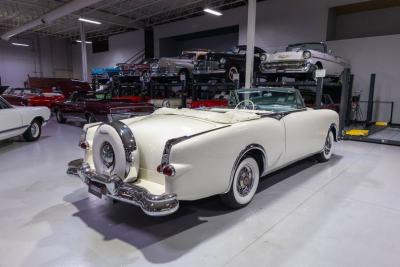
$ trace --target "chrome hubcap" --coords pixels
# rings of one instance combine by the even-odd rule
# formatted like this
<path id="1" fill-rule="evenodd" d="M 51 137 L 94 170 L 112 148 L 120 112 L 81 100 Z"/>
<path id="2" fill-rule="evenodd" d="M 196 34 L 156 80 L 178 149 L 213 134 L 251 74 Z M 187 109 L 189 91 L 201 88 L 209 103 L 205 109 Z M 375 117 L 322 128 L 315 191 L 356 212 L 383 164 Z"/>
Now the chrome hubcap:
<path id="1" fill-rule="evenodd" d="M 329 155 L 330 152 L 332 148 L 332 141 L 330 137 L 330 135 L 329 133 L 325 143 L 324 151 L 325 155 Z"/>
<path id="2" fill-rule="evenodd" d="M 235 67 L 231 67 L 233 68 L 230 68 L 229 73 L 229 77 L 233 82 L 234 74 L 238 73 L 237 69 Z"/>
<path id="3" fill-rule="evenodd" d="M 104 165 L 108 168 L 114 167 L 115 163 L 115 155 L 112 147 L 110 143 L 106 142 L 104 142 L 101 148 L 100 153 L 101 158 Z"/>
<path id="4" fill-rule="evenodd" d="M 252 188 L 254 183 L 254 175 L 253 171 L 250 166 L 244 166 L 239 172 L 236 186 L 239 194 L 244 197 L 244 196 L 248 195 Z"/>
<path id="5" fill-rule="evenodd" d="M 39 132 L 39 126 L 35 123 L 33 124 L 32 124 L 30 129 L 31 131 L 31 135 L 34 137 L 36 137 Z"/>

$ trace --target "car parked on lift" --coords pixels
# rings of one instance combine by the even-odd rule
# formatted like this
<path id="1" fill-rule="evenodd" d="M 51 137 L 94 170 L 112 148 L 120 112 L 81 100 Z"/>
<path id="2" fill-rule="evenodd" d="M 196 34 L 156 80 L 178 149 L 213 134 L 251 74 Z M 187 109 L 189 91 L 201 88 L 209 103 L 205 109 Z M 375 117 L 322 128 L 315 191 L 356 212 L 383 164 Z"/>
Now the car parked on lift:
<path id="1" fill-rule="evenodd" d="M 247 45 L 239 45 L 225 52 L 214 52 L 208 53 L 196 62 L 193 73 L 194 80 L 198 82 L 207 82 L 213 80 L 224 82 L 233 82 L 235 74 L 239 74 L 240 82 L 244 82 L 245 78 L 246 59 Z M 262 58 L 265 57 L 265 51 L 258 47 L 254 47 L 254 73 L 258 75 Z"/>
<path id="2" fill-rule="evenodd" d="M 309 43 L 300 43 L 288 45 L 285 52 L 276 52 L 265 55 L 260 66 L 261 73 L 265 75 L 269 81 L 274 81 L 279 77 L 283 76 L 297 79 L 298 80 L 310 80 L 314 79 L 314 74 L 315 70 L 322 69 L 326 69 L 326 76 L 335 80 L 338 81 L 343 73 L 344 69 L 350 67 L 349 61 L 343 58 L 333 55 L 331 50 L 329 50 L 326 43 L 322 42 L 313 42 Z"/>
<path id="3" fill-rule="evenodd" d="M 43 93 L 43 90 L 34 88 L 9 88 L 3 93 L 2 97 L 6 100 L 13 105 L 20 106 L 46 106 L 52 110 L 57 102 L 61 102 L 65 101 L 65 97 L 59 93 Z"/>
<path id="4" fill-rule="evenodd" d="M 67 101 L 57 103 L 54 109 L 57 121 L 64 124 L 68 120 L 75 120 L 84 121 L 91 123 L 100 121 L 105 122 L 109 122 L 125 118 L 128 118 L 140 115 L 146 115 L 152 113 L 155 107 L 151 104 L 143 102 L 136 103 L 126 100 L 118 100 L 112 99 L 111 94 L 107 93 L 79 92 L 74 92 Z"/>
<path id="5" fill-rule="evenodd" d="M 249 204 L 255 195 L 261 177 L 299 160 L 313 155 L 322 163 L 332 158 L 334 143 L 337 138 L 338 114 L 330 110 L 317 110 L 306 108 L 298 90 L 290 88 L 255 88 L 234 91 L 234 108 L 203 110 L 161 108 L 150 115 L 133 118 L 107 124 L 89 124 L 84 127 L 79 146 L 85 149 L 82 159 L 75 160 L 69 163 L 67 173 L 78 176 L 88 187 L 90 192 L 99 197 L 104 196 L 139 206 L 147 214 L 153 216 L 167 215 L 177 211 L 180 201 L 196 200 L 219 194 L 225 204 L 233 208 L 240 208 Z"/>
<path id="6" fill-rule="evenodd" d="M 158 60 L 158 62 L 152 63 L 150 65 L 150 76 L 152 80 L 163 82 L 168 81 L 177 82 L 181 80 L 181 76 L 182 74 L 187 82 L 193 78 L 192 74 L 194 67 L 196 61 L 202 56 L 210 52 L 212 50 L 204 49 L 191 49 L 189 50 L 182 51 L 181 56 L 177 57 L 163 57 Z"/>
<path id="7" fill-rule="evenodd" d="M 51 114 L 50 110 L 46 107 L 16 107 L 7 102 L 4 98 L 0 96 L 0 140 L 11 138 L 17 136 L 22 135 L 26 141 L 34 141 L 40 138 L 42 130 L 42 127 L 46 124 L 49 119 Z"/>

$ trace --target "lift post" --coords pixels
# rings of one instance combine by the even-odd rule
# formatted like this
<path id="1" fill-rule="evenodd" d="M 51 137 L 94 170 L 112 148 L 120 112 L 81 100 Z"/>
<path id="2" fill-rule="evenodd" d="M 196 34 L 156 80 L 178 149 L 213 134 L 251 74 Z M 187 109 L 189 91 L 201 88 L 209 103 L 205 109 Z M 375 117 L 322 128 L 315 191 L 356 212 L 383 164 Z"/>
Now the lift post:
<path id="1" fill-rule="evenodd" d="M 348 100 L 350 85 L 351 80 L 350 75 L 350 68 L 345 68 L 343 74 L 342 87 L 340 103 L 339 118 L 339 131 L 338 136 L 343 136 L 343 132 L 345 124 L 347 112 L 348 104 Z"/>
<path id="2" fill-rule="evenodd" d="M 373 104 L 375 85 L 376 75 L 377 74 L 373 73 L 370 78 L 370 87 L 368 101 L 367 116 L 366 121 L 366 125 L 369 126 L 374 122 L 372 122 L 373 110 Z"/>
<path id="3" fill-rule="evenodd" d="M 317 79 L 316 92 L 315 105 L 315 109 L 321 109 L 322 96 L 323 92 L 323 77 L 318 77 Z"/>

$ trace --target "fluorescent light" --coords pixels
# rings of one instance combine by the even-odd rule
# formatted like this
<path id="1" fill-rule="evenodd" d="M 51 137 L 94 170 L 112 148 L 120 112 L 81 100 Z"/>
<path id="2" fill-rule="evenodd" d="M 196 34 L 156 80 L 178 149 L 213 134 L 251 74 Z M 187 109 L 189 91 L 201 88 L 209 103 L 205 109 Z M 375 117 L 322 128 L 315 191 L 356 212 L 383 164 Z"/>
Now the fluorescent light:
<path id="1" fill-rule="evenodd" d="M 90 41 L 85 41 L 86 44 L 92 44 L 92 42 Z M 76 40 L 77 43 L 82 43 L 82 41 L 80 40 Z"/>
<path id="2" fill-rule="evenodd" d="M 223 14 L 219 12 L 208 8 L 204 8 L 206 9 L 202 10 L 206 12 L 217 16 L 221 16 Z"/>
<path id="3" fill-rule="evenodd" d="M 78 18 L 79 21 L 81 21 L 94 24 L 99 24 L 97 25 L 102 24 L 101 22 L 93 20 L 82 18 Z"/>
<path id="4" fill-rule="evenodd" d="M 19 46 L 29 47 L 30 45 L 29 44 L 21 43 L 12 42 L 12 45 Z"/>

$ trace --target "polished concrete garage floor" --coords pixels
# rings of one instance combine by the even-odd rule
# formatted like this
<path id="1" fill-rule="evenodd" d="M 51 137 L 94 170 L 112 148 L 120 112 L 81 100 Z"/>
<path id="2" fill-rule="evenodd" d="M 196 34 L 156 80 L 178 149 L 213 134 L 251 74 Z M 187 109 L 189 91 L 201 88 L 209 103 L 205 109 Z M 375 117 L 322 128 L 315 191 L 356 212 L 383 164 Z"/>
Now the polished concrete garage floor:
<path id="1" fill-rule="evenodd" d="M 194 202 L 183 203 L 178 213 L 170 217 L 158 218 L 147 217 L 138 208 L 125 204 L 115 204 L 89 196 L 85 187 L 79 180 L 67 176 L 65 172 L 67 161 L 81 156 L 82 152 L 77 146 L 80 128 L 74 125 L 60 125 L 52 120 L 44 131 L 43 138 L 34 144 L 17 141 L 0 143 L 0 266 L 140 266 L 155 265 L 178 266 L 333 266 L 400 266 L 400 148 L 389 146 L 347 141 L 339 143 L 333 160 L 324 164 L 318 164 L 310 158 L 263 179 L 254 201 L 246 208 L 234 211 L 224 208 L 216 197 Z"/>

